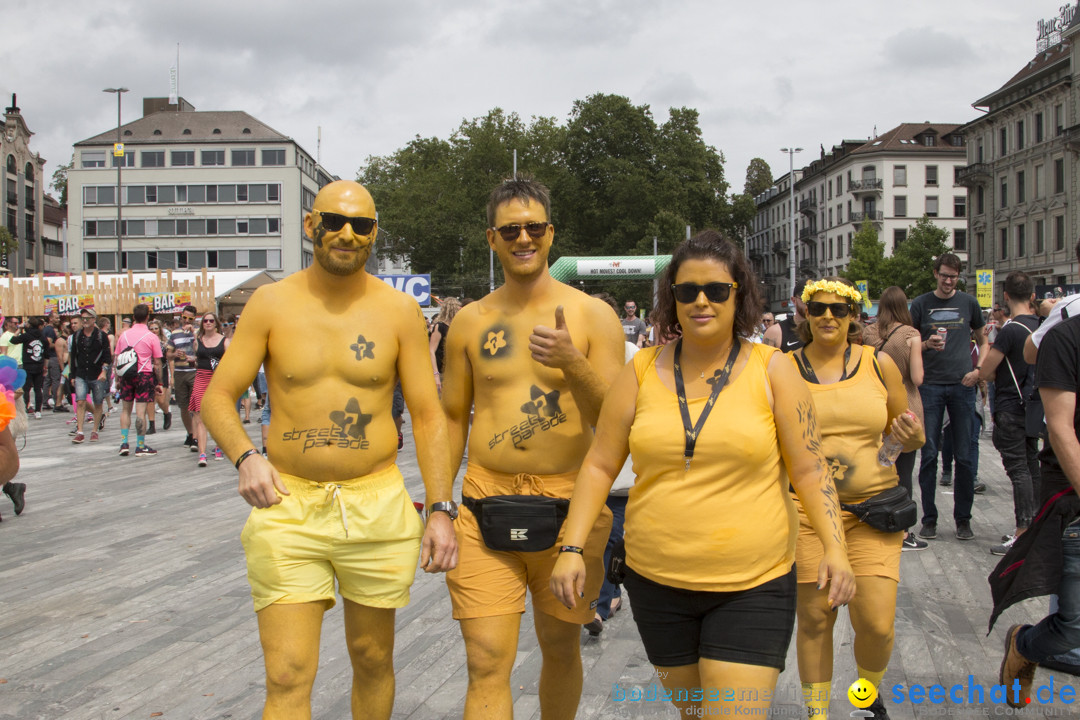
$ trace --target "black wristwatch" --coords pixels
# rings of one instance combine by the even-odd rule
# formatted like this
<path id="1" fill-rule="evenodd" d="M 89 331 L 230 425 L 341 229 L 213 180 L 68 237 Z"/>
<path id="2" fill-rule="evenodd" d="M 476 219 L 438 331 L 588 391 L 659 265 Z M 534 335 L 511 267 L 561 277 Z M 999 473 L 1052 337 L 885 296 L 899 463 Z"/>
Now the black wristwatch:
<path id="1" fill-rule="evenodd" d="M 457 503 L 451 500 L 451 501 L 438 502 L 432 504 L 429 511 L 429 515 L 435 512 L 443 511 L 447 513 L 451 520 L 456 520 L 458 516 L 458 507 Z"/>

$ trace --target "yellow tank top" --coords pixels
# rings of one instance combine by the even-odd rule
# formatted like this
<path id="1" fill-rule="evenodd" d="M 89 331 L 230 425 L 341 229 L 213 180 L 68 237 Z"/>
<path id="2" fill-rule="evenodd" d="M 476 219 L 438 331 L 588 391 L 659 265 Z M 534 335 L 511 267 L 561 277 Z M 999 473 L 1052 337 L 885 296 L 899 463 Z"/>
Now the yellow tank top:
<path id="1" fill-rule="evenodd" d="M 633 360 L 639 384 L 635 415 L 628 442 L 637 479 L 629 494 L 625 525 L 627 564 L 636 572 L 657 583 L 684 589 L 722 592 L 752 588 L 791 571 L 798 518 L 787 490 L 787 478 L 782 464 L 773 413 L 767 395 L 767 364 L 775 348 L 747 343 L 752 347 L 747 365 L 721 393 L 699 436 L 690 470 L 685 469 L 682 422 L 676 393 L 663 384 L 654 365 L 661 348 L 640 351 Z M 707 400 L 705 396 L 688 400 L 691 422 L 695 424 Z"/>
<path id="2" fill-rule="evenodd" d="M 859 366 L 852 376 L 840 382 L 828 384 L 807 383 L 813 399 L 821 431 L 823 452 L 830 464 L 840 500 L 846 503 L 857 503 L 896 485 L 898 478 L 894 467 L 885 467 L 878 464 L 877 455 L 882 443 L 882 435 L 888 422 L 887 391 L 874 366 L 874 348 L 865 346 L 852 346 L 863 351 Z"/>

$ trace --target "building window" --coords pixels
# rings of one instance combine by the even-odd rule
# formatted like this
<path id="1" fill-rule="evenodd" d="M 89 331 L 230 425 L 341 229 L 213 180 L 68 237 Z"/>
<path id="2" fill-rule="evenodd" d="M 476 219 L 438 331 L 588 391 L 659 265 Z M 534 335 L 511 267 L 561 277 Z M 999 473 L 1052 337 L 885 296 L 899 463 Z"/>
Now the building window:
<path id="1" fill-rule="evenodd" d="M 280 202 L 280 184 L 269 184 L 267 187 L 267 202 Z"/>
<path id="2" fill-rule="evenodd" d="M 906 239 L 908 230 L 906 228 L 902 229 L 895 229 L 894 233 L 893 255 L 897 250 Z"/>
<path id="3" fill-rule="evenodd" d="M 894 217 L 907 217 L 907 200 L 906 196 L 894 196 Z"/>
<path id="4" fill-rule="evenodd" d="M 1064 130 L 1064 108 L 1063 104 L 1056 104 L 1054 110 L 1055 136 L 1060 136 Z"/>
<path id="5" fill-rule="evenodd" d="M 1025 147 L 1024 124 L 1024 120 L 1018 120 L 1016 126 L 1016 150 L 1021 150 Z"/>
<path id="6" fill-rule="evenodd" d="M 81 154 L 81 164 L 82 168 L 105 168 L 105 151 L 83 151 Z M 14 157 L 9 155 L 10 159 L 8 171 L 13 173 L 15 172 L 14 165 Z"/>
<path id="7" fill-rule="evenodd" d="M 1058 158 L 1054 160 L 1054 194 L 1060 194 L 1065 192 L 1065 183 L 1064 160 L 1063 158 Z"/>
<path id="8" fill-rule="evenodd" d="M 976 210 L 979 215 L 984 214 L 985 210 L 985 191 L 983 186 L 979 185 L 976 190 Z"/>
<path id="9" fill-rule="evenodd" d="M 231 162 L 232 166 L 255 166 L 255 149 L 243 149 L 239 150 L 231 150 Z"/>
<path id="10" fill-rule="evenodd" d="M 236 185 L 236 202 L 248 202 L 248 185 L 244 184 Z"/>
<path id="11" fill-rule="evenodd" d="M 1035 142 L 1040 144 L 1044 139 L 1044 128 L 1043 113 L 1039 112 L 1034 115 L 1034 126 Z"/>
<path id="12" fill-rule="evenodd" d="M 281 166 L 285 165 L 285 149 L 264 149 L 262 152 L 262 165 L 267 166 Z"/>
<path id="13" fill-rule="evenodd" d="M 206 166 L 225 166 L 225 150 L 203 150 L 201 153 L 201 165 Z"/>
<path id="14" fill-rule="evenodd" d="M 960 165 L 954 167 L 954 175 L 953 186 L 959 186 L 963 183 L 960 182 L 960 174 L 964 166 Z"/>
<path id="15" fill-rule="evenodd" d="M 184 166 L 195 166 L 195 152 L 192 150 L 186 150 L 184 151 L 171 151 L 170 155 L 171 165 L 175 167 Z"/>
<path id="16" fill-rule="evenodd" d="M 939 214 L 939 198 L 936 196 L 928 196 L 926 199 L 926 215 L 930 217 L 937 217 Z"/>
<path id="17" fill-rule="evenodd" d="M 1034 176 L 1033 199 L 1038 199 L 1042 197 L 1044 193 L 1044 165 L 1041 164 L 1034 167 Z"/>
<path id="18" fill-rule="evenodd" d="M 1008 228 L 1000 228 L 1000 259 L 1004 260 L 1008 259 L 1008 255 L 1009 233 Z"/>
<path id="19" fill-rule="evenodd" d="M 929 147 L 935 146 L 935 140 L 936 140 L 934 136 L 928 134 L 923 137 L 923 145 Z"/>
<path id="20" fill-rule="evenodd" d="M 832 260 L 834 256 L 833 249 L 834 247 L 832 238 L 828 238 L 828 260 Z"/>
<path id="21" fill-rule="evenodd" d="M 1034 252 L 1037 256 L 1041 254 L 1045 251 L 1044 237 L 1045 229 L 1045 221 L 1040 219 L 1035 221 Z"/>
<path id="22" fill-rule="evenodd" d="M 999 157 L 1007 154 L 1007 128 L 1001 127 L 999 133 Z"/>
<path id="23" fill-rule="evenodd" d="M 1024 171 L 1018 171 L 1016 174 L 1016 190 L 1017 202 L 1021 203 L 1026 201 L 1025 193 L 1025 175 Z"/>
<path id="24" fill-rule="evenodd" d="M 967 229 L 957 229 L 953 231 L 954 243 L 954 249 L 958 251 L 967 251 Z"/>
<path id="25" fill-rule="evenodd" d="M 980 264 L 984 261 L 985 239 L 985 233 L 980 232 L 976 234 L 977 250 L 977 260 Z"/>
<path id="26" fill-rule="evenodd" d="M 1017 251 L 1017 256 L 1018 258 L 1026 256 L 1026 224 L 1021 224 L 1016 227 Z"/>
<path id="27" fill-rule="evenodd" d="M 84 236 L 89 237 L 115 237 L 116 233 L 116 220 L 87 220 L 84 226 Z"/>
<path id="28" fill-rule="evenodd" d="M 163 151 L 142 151 L 140 154 L 141 167 L 146 168 L 165 167 L 165 152 Z"/>
<path id="29" fill-rule="evenodd" d="M 135 153 L 126 151 L 123 157 L 112 156 L 112 161 L 111 166 L 114 167 L 135 168 Z"/>
<path id="30" fill-rule="evenodd" d="M 115 195 L 116 188 L 111 186 L 103 186 L 99 187 L 91 186 L 84 186 L 84 205 L 111 205 L 115 204 Z"/>
<path id="31" fill-rule="evenodd" d="M 1000 181 L 1000 187 L 999 206 L 1003 208 L 1007 206 L 1008 204 L 1007 179 L 1003 176 Z"/>
<path id="32" fill-rule="evenodd" d="M 893 176 L 894 174 L 893 182 L 894 186 L 906 186 L 907 184 L 906 165 L 896 165 L 893 169 Z"/>
<path id="33" fill-rule="evenodd" d="M 1063 214 L 1058 216 L 1054 217 L 1054 227 L 1055 249 L 1057 252 L 1065 249 L 1065 218 Z"/>
<path id="34" fill-rule="evenodd" d="M 966 216 L 966 204 L 967 196 L 954 196 L 954 217 L 961 218 Z"/>
<path id="35" fill-rule="evenodd" d="M 938 186 L 938 166 L 934 165 L 927 165 L 925 169 L 926 173 L 926 186 Z"/>

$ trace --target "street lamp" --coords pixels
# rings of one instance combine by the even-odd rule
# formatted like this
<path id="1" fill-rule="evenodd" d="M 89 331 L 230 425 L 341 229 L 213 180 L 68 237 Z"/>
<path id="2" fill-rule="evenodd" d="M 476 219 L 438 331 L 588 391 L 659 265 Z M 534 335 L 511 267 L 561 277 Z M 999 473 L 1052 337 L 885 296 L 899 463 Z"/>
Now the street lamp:
<path id="1" fill-rule="evenodd" d="M 117 224 L 116 228 L 118 249 L 118 271 L 123 272 L 124 267 L 122 245 L 122 190 L 121 181 L 124 156 L 115 156 L 116 149 L 114 146 L 114 160 L 117 170 L 117 190 L 116 194 L 117 210 Z M 120 87 L 118 88 L 105 88 L 103 92 L 116 94 L 117 100 L 117 144 L 121 144 L 121 101 L 123 93 L 128 92 L 128 88 Z"/>
<path id="2" fill-rule="evenodd" d="M 795 296 L 796 276 L 796 252 L 795 219 L 796 211 L 795 202 L 793 157 L 795 153 L 801 152 L 803 148 L 781 148 L 781 152 L 789 153 L 789 181 L 791 206 L 790 223 L 790 251 L 791 255 L 790 262 L 790 277 L 791 293 L 789 297 Z"/>

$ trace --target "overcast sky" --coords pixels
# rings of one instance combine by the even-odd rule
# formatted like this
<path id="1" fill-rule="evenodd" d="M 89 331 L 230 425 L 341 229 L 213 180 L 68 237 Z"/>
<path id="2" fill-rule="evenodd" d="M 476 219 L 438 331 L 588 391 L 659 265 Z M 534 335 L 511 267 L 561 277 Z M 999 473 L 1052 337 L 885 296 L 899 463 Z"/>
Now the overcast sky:
<path id="1" fill-rule="evenodd" d="M 47 177 L 71 156 L 72 144 L 115 127 L 116 100 L 101 89 L 125 85 L 124 122 L 140 117 L 142 97 L 169 95 L 169 73 L 180 43 L 180 93 L 199 110 L 244 110 L 316 154 L 318 127 L 322 128 L 321 162 L 334 174 L 352 179 L 369 155 L 389 154 L 417 135 L 446 138 L 460 123 L 498 107 L 523 117 L 552 116 L 565 123 L 573 101 L 595 93 L 616 93 L 650 106 L 657 122 L 665 121 L 669 106 L 697 107 L 705 140 L 725 154 L 727 176 L 734 192 L 741 192 L 748 160 L 763 156 L 778 176 L 787 170 L 788 159 L 778 148 L 793 144 L 807 149 L 795 158 L 797 168 L 844 138 L 866 138 L 905 122 L 967 122 L 977 115 L 970 103 L 1001 86 L 1035 56 L 1037 19 L 1054 17 L 1065 0 L 825 0 L 817 3 L 780 0 L 517 0 L 398 0 L 394 2 L 297 2 L 232 0 L 132 1 L 5 0 L 0 53 L 0 108 L 9 105 L 12 91 L 34 136 L 30 146 L 48 160 Z"/>

